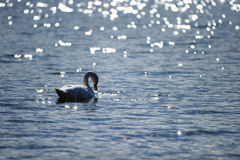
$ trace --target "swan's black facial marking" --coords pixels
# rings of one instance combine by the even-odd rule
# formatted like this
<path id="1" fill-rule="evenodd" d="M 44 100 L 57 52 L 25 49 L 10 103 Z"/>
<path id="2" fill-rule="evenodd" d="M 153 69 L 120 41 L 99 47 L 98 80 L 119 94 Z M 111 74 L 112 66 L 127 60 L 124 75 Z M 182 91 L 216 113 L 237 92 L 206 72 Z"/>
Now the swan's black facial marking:
<path id="1" fill-rule="evenodd" d="M 94 88 L 96 92 L 97 90 L 97 82 L 95 85 L 94 83 Z"/>

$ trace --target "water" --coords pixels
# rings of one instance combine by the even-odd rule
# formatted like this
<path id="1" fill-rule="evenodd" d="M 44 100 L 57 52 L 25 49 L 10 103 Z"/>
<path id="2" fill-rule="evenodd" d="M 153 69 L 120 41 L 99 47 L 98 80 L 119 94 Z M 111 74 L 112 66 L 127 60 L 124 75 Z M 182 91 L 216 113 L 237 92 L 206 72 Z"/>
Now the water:
<path id="1" fill-rule="evenodd" d="M 96 1 L 46 1 L 7 0 L 0 3 L 0 62 L 1 66 L 0 75 L 0 107 L 1 113 L 0 142 L 0 159 L 239 159 L 240 127 L 239 117 L 240 73 L 240 36 L 239 1 L 216 1 L 212 0 L 192 1 L 152 1 L 148 0 Z M 99 77 L 98 92 L 95 99 L 84 103 L 71 102 L 67 103 L 58 103 L 58 97 L 53 88 L 69 84 L 83 84 L 82 80 L 84 75 L 88 71 L 95 71 Z"/>

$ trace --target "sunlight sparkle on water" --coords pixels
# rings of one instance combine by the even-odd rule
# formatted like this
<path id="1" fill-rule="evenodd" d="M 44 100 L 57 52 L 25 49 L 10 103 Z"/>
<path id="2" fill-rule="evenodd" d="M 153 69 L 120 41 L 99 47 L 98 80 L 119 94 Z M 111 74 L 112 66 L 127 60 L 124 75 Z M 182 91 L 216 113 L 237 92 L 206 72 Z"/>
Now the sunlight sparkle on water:
<path id="1" fill-rule="evenodd" d="M 33 19 L 34 20 L 36 21 L 41 19 L 41 17 L 39 16 L 34 16 Z"/>
<path id="2" fill-rule="evenodd" d="M 162 158 L 183 159 L 191 155 L 192 159 L 207 156 L 212 159 L 218 156 L 238 156 L 233 150 L 229 150 L 233 145 L 230 137 L 237 138 L 236 125 L 231 123 L 226 115 L 234 116 L 237 100 L 237 87 L 238 72 L 237 45 L 239 37 L 240 24 L 237 15 L 240 10 L 239 0 L 116 0 L 92 0 L 88 1 L 60 0 L 40 1 L 2 0 L 0 7 L 3 11 L 1 16 L 0 25 L 2 29 L 2 52 L 1 61 L 3 70 L 2 82 L 4 106 L 5 102 L 10 104 L 3 108 L 6 115 L 1 132 L 13 133 L 5 136 L 3 148 L 6 154 L 1 155 L 3 159 L 27 157 L 33 157 L 44 149 L 44 139 L 47 143 L 49 153 L 36 155 L 41 159 L 48 158 L 56 159 L 60 156 L 51 151 L 62 150 L 61 146 L 66 146 L 61 155 L 61 159 L 76 158 L 83 159 L 91 154 L 91 158 L 116 159 L 121 154 L 121 158 L 146 159 Z M 58 96 L 52 88 L 72 83 L 81 84 L 83 75 L 89 70 L 97 71 L 99 78 L 99 88 L 100 92 L 96 93 L 97 100 L 81 103 L 57 103 Z M 212 134 L 212 129 L 209 125 L 214 125 L 214 133 L 222 132 L 222 128 L 233 130 L 233 133 L 220 134 Z M 120 144 L 105 152 L 104 148 L 119 143 L 119 137 L 124 142 L 125 148 Z M 15 143 L 16 140 L 20 140 L 31 134 L 31 141 L 22 143 Z M 204 145 L 210 143 L 216 147 L 213 151 L 204 149 Z M 106 136 L 106 132 L 98 132 L 100 130 L 118 133 L 113 136 Z M 220 124 L 218 120 L 231 124 L 229 128 Z M 39 115 L 28 117 L 29 112 L 35 113 L 34 108 Z M 78 142 L 87 147 L 82 153 Z M 78 135 L 78 141 L 71 141 L 72 135 Z M 165 143 L 148 143 L 148 140 L 158 142 L 161 134 L 161 141 Z M 34 96 L 36 95 L 37 107 L 33 107 Z M 211 110 L 210 114 L 202 114 L 202 110 Z M 21 115 L 12 116 L 12 113 L 18 113 L 22 109 Z M 44 129 L 50 134 L 39 134 Z M 18 148 L 23 148 L 25 152 L 19 152 Z M 221 97 L 227 97 L 221 100 L 225 102 L 220 105 Z M 179 128 L 175 126 L 179 118 Z M 177 142 L 177 138 L 181 144 L 180 148 Z M 139 143 L 131 143 L 137 139 Z M 203 122 L 200 117 L 206 117 Z M 176 148 L 166 147 L 166 144 Z M 74 154 L 69 154 L 68 149 Z M 227 140 L 223 141 L 223 135 Z M 135 154 L 137 150 L 141 154 Z M 214 113 L 215 109 L 220 112 Z M 47 83 L 49 87 L 43 85 Z M 177 154 L 167 154 L 173 152 Z"/>
<path id="3" fill-rule="evenodd" d="M 24 11 L 24 14 L 28 14 L 29 12 L 28 8 L 27 10 L 26 8 Z"/>
<path id="4" fill-rule="evenodd" d="M 14 58 L 20 58 L 22 56 L 20 54 L 16 54 L 15 53 Z"/>
<path id="5" fill-rule="evenodd" d="M 44 23 L 43 26 L 45 27 L 49 27 L 47 28 L 51 27 L 51 24 L 49 23 Z"/>
<path id="6" fill-rule="evenodd" d="M 44 90 L 42 89 L 36 89 L 37 92 L 40 93 L 44 92 Z"/>
<path id="7" fill-rule="evenodd" d="M 178 35 L 178 31 L 174 31 L 173 33 L 174 35 Z"/>
<path id="8" fill-rule="evenodd" d="M 93 54 L 95 54 L 96 50 L 97 51 L 102 49 L 99 47 L 91 47 L 90 49 L 90 53 Z"/>
<path id="9" fill-rule="evenodd" d="M 65 72 L 60 72 L 61 77 L 64 77 L 65 76 Z"/>
<path id="10" fill-rule="evenodd" d="M 36 5 L 36 7 L 48 7 L 48 4 L 42 2 L 38 2 Z"/>
<path id="11" fill-rule="evenodd" d="M 159 47 L 160 48 L 164 47 L 163 46 L 163 42 L 162 40 L 159 44 L 159 42 L 155 42 L 154 45 Z"/>
<path id="12" fill-rule="evenodd" d="M 69 42 L 64 42 L 61 40 L 59 40 L 58 43 L 62 46 L 71 46 L 73 44 Z"/>
<path id="13" fill-rule="evenodd" d="M 40 48 L 36 48 L 36 53 L 42 53 L 43 51 L 44 50 Z"/>
<path id="14" fill-rule="evenodd" d="M 85 35 L 90 36 L 92 34 L 92 30 L 88 30 L 90 31 L 86 31 L 85 34 Z"/>
<path id="15" fill-rule="evenodd" d="M 179 130 L 177 133 L 179 136 L 183 133 Z"/>
<path id="16" fill-rule="evenodd" d="M 75 72 L 81 72 L 83 70 L 80 68 L 75 70 L 77 71 Z"/>
<path id="17" fill-rule="evenodd" d="M 74 26 L 74 30 L 77 30 L 81 27 L 78 26 Z"/>
<path id="18" fill-rule="evenodd" d="M 5 7 L 5 3 L 0 3 L 0 7 Z"/>
<path id="19" fill-rule="evenodd" d="M 117 49 L 108 47 L 106 48 L 102 48 L 102 53 L 115 53 L 117 51 L 115 50 Z"/>
<path id="20" fill-rule="evenodd" d="M 65 105 L 65 108 L 68 109 L 71 107 L 69 105 Z"/>
<path id="21" fill-rule="evenodd" d="M 116 26 L 112 28 L 114 31 L 117 31 L 118 29 Z"/>
<path id="22" fill-rule="evenodd" d="M 125 35 L 121 35 L 123 36 L 119 36 L 116 38 L 121 39 L 127 39 L 127 36 Z"/>
<path id="23" fill-rule="evenodd" d="M 60 2 L 58 5 L 58 9 L 62 11 L 63 12 L 73 12 L 73 9 L 65 5 L 64 3 Z"/>
<path id="24" fill-rule="evenodd" d="M 25 53 L 24 58 L 29 58 L 27 59 L 32 60 L 33 56 L 34 55 L 28 54 L 26 54 Z"/>

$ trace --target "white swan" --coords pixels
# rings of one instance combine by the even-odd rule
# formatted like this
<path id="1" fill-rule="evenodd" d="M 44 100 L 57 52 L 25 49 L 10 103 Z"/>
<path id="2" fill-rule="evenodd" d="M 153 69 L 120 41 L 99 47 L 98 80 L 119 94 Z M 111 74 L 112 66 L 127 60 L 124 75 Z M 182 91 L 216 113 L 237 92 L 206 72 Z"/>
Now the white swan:
<path id="1" fill-rule="evenodd" d="M 59 95 L 60 99 L 69 100 L 74 100 L 89 99 L 95 97 L 95 95 L 93 91 L 89 85 L 88 81 L 89 77 L 90 77 L 93 82 L 95 91 L 97 91 L 98 77 L 95 72 L 87 72 L 84 77 L 84 85 L 66 85 L 59 89 L 58 88 L 54 88 L 58 95 Z"/>

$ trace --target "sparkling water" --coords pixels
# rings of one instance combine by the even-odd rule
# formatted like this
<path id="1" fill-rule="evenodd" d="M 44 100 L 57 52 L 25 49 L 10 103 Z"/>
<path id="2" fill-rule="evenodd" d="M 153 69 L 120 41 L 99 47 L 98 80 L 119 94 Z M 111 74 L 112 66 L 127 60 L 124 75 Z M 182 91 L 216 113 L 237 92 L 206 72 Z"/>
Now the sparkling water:
<path id="1" fill-rule="evenodd" d="M 239 159 L 240 155 L 240 98 L 240 0 L 234 0 L 131 0 L 95 0 L 91 1 L 69 0 L 8 0 L 0 2 L 0 77 L 0 123 L 0 159 L 177 159 Z M 57 95 L 53 88 L 71 84 L 83 84 L 83 77 L 87 71 L 95 71 L 99 77 L 98 90 L 95 98 L 87 102 L 72 102 L 60 103 Z"/>

